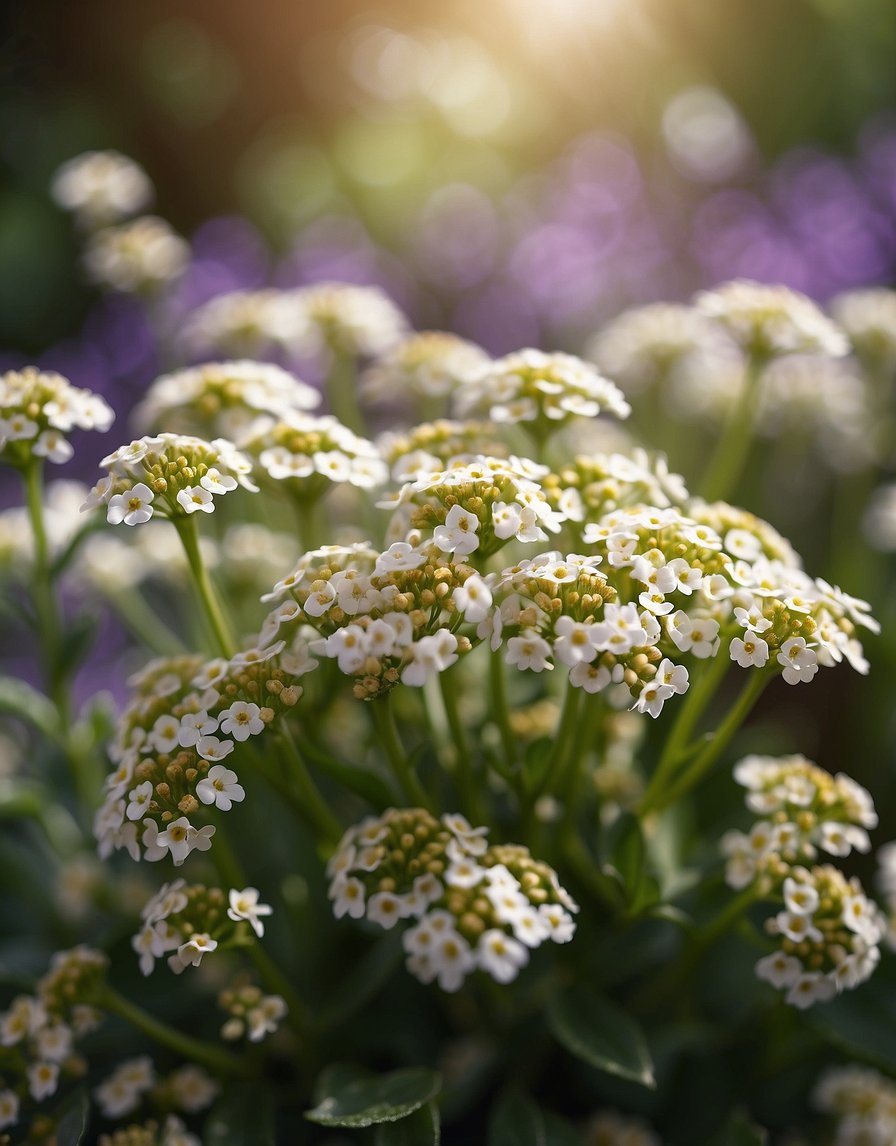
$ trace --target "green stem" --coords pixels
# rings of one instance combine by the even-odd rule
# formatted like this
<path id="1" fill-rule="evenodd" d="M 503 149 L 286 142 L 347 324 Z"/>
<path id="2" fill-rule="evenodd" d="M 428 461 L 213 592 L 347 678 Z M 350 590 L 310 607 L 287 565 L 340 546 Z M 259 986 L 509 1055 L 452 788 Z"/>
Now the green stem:
<path id="1" fill-rule="evenodd" d="M 357 373 L 355 361 L 351 355 L 336 349 L 331 349 L 332 361 L 325 383 L 325 387 L 331 411 L 340 422 L 358 434 L 365 434 L 365 424 L 358 400 L 357 387 Z"/>
<path id="2" fill-rule="evenodd" d="M 330 846 L 335 845 L 343 834 L 343 826 L 328 806 L 315 784 L 288 725 L 281 721 L 278 731 L 278 737 L 290 764 L 292 781 L 298 797 L 298 804 L 320 843 Z"/>
<path id="3" fill-rule="evenodd" d="M 650 806 L 661 794 L 692 738 L 698 722 L 729 668 L 730 660 L 721 650 L 703 669 L 702 673 L 691 685 L 682 702 L 675 721 L 665 742 L 660 758 L 648 784 L 642 803 L 642 809 Z"/>
<path id="4" fill-rule="evenodd" d="M 105 589 L 106 597 L 127 629 L 157 655 L 166 656 L 177 656 L 185 651 L 185 644 L 160 618 L 136 589 L 127 594 L 117 590 Z"/>
<path id="5" fill-rule="evenodd" d="M 174 1051 L 184 1059 L 204 1065 L 216 1073 L 233 1076 L 249 1074 L 245 1064 L 224 1049 L 183 1033 L 154 1017 L 107 985 L 101 992 L 97 1002 L 99 1007 L 122 1018 L 152 1039 Z"/>
<path id="6" fill-rule="evenodd" d="M 200 602 L 218 648 L 218 653 L 229 660 L 236 652 L 236 644 L 231 632 L 218 597 L 201 555 L 198 532 L 195 516 L 176 516 L 171 519 L 177 531 L 185 552 Z"/>
<path id="7" fill-rule="evenodd" d="M 43 673 L 48 694 L 56 705 L 65 728 L 70 724 L 69 702 L 65 682 L 65 666 L 61 664 L 61 640 L 63 628 L 53 587 L 48 543 L 44 517 L 43 463 L 34 457 L 22 470 L 28 512 L 34 540 L 34 572 L 32 591 L 39 630 Z"/>
<path id="8" fill-rule="evenodd" d="M 391 695 L 387 694 L 369 702 L 370 709 L 376 734 L 400 784 L 407 796 L 421 807 L 433 812 L 433 802 L 423 788 L 418 777 L 411 766 L 398 734 L 391 702 Z"/>
<path id="9" fill-rule="evenodd" d="M 474 823 L 481 822 L 483 815 L 466 732 L 458 711 L 456 690 L 453 686 L 455 677 L 449 678 L 449 672 L 438 673 L 440 691 L 453 743 L 456 767 L 455 774 L 460 801 L 464 812 Z"/>
<path id="10" fill-rule="evenodd" d="M 505 764 L 509 770 L 514 766 L 516 755 L 516 744 L 510 724 L 505 675 L 503 662 L 500 649 L 489 651 L 489 677 L 492 718 L 497 726 L 500 735 Z"/>
<path id="11" fill-rule="evenodd" d="M 752 355 L 747 364 L 740 393 L 736 402 L 731 408 L 700 486 L 700 494 L 708 503 L 728 498 L 733 490 L 740 475 L 752 442 L 754 428 L 758 385 L 765 363 L 761 356 Z"/>
<path id="12" fill-rule="evenodd" d="M 316 496 L 297 496 L 292 499 L 297 519 L 300 542 L 305 551 L 311 551 L 323 544 L 323 530 L 320 511 L 320 498 Z"/>
<path id="13" fill-rule="evenodd" d="M 722 723 L 707 744 L 687 766 L 673 785 L 655 798 L 649 810 L 658 811 L 684 796 L 701 780 L 725 750 L 759 698 L 771 677 L 768 673 L 758 670 L 749 670 L 749 677 L 738 698 L 732 706 Z M 645 799 L 640 809 L 642 816 L 648 810 Z"/>
<path id="14" fill-rule="evenodd" d="M 578 722 L 579 705 L 582 691 L 567 681 L 566 689 L 561 714 L 555 736 L 555 744 L 541 783 L 537 787 L 534 794 L 537 795 L 544 791 L 553 792 L 558 786 L 558 782 L 564 773 L 564 766 Z"/>

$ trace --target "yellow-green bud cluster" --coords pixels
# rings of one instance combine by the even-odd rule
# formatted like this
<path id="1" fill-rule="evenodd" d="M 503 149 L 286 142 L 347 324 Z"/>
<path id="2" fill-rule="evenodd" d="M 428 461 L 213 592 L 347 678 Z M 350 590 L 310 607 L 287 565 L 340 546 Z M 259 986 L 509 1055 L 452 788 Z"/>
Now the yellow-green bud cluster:
<path id="1" fill-rule="evenodd" d="M 17 467 L 26 467 L 33 459 L 42 458 L 55 463 L 64 463 L 74 452 L 65 434 L 74 429 L 108 431 L 114 419 L 113 411 L 102 398 L 88 390 L 75 387 L 61 375 L 53 372 L 41 372 L 32 366 L 19 371 L 10 371 L 0 375 L 0 460 Z"/>
<path id="2" fill-rule="evenodd" d="M 195 1135 L 187 1131 L 186 1127 L 182 1120 L 175 1115 L 169 1114 L 161 1124 L 156 1119 L 149 1119 L 142 1123 L 119 1128 L 110 1133 L 100 1134 L 97 1140 L 98 1146 L 201 1146 L 200 1139 Z"/>
<path id="3" fill-rule="evenodd" d="M 320 283 L 288 292 L 283 296 L 301 314 L 307 325 L 309 333 L 319 348 L 346 355 L 372 357 L 382 354 L 407 333 L 407 319 L 392 300 L 379 288 L 332 282 Z"/>
<path id="4" fill-rule="evenodd" d="M 285 1001 L 279 995 L 265 995 L 257 985 L 243 980 L 237 980 L 221 992 L 218 997 L 218 1004 L 228 1017 L 221 1030 L 221 1037 L 232 1042 L 245 1037 L 252 1042 L 259 1042 L 269 1035 L 275 1033 L 287 1012 Z"/>
<path id="5" fill-rule="evenodd" d="M 135 423 L 150 430 L 164 425 L 166 429 L 209 438 L 220 436 L 236 440 L 260 414 L 284 416 L 291 412 L 313 410 L 320 404 L 320 394 L 286 370 L 274 364 L 245 360 L 206 363 L 160 377 L 152 384 L 135 412 Z"/>
<path id="6" fill-rule="evenodd" d="M 504 459 L 483 455 L 471 460 L 456 461 L 448 468 L 428 472 L 405 484 L 398 493 L 377 504 L 394 511 L 387 534 L 388 540 L 430 537 L 444 551 L 462 556 L 476 551 L 483 560 L 500 549 L 513 538 L 526 543 L 548 540 L 548 533 L 559 533 L 563 518 L 551 506 L 539 481 L 549 471 L 528 460 L 515 457 Z"/>
<path id="7" fill-rule="evenodd" d="M 453 560 L 433 545 L 417 547 L 397 542 L 382 554 L 363 546 L 321 549 L 305 555 L 293 571 L 262 599 L 278 603 L 267 618 L 261 635 L 267 640 L 292 634 L 300 626 L 311 626 L 321 637 L 308 646 L 314 654 L 336 660 L 340 670 L 353 679 L 355 696 L 370 700 L 401 681 L 418 686 L 429 673 L 446 668 L 472 647 L 472 640 L 460 630 L 475 605 L 464 600 L 464 609 L 457 604 L 458 593 L 472 596 L 474 583 L 480 589 L 483 610 L 491 603 L 488 591 L 471 566 Z"/>
<path id="8" fill-rule="evenodd" d="M 392 480 L 403 482 L 410 481 L 424 474 L 442 469 L 449 470 L 456 464 L 461 464 L 478 455 L 506 458 L 509 454 L 508 447 L 498 439 L 493 423 L 482 421 L 455 421 L 443 419 L 421 424 L 404 433 L 386 433 L 378 441 L 382 456 L 390 468 Z"/>
<path id="9" fill-rule="evenodd" d="M 379 817 L 371 817 L 347 832 L 327 867 L 331 881 L 329 892 L 336 917 L 363 918 L 388 930 L 401 920 L 416 921 L 402 936 L 409 971 L 426 984 L 436 980 L 445 991 L 456 991 L 470 973 L 480 969 L 503 984 L 513 980 L 528 961 L 530 950 L 549 940 L 564 944 L 576 931 L 572 913 L 579 909 L 560 885 L 553 868 L 532 858 L 527 848 L 517 845 L 488 845 L 486 827 L 472 828 L 461 815 L 445 814 L 439 820 L 423 809 L 389 809 Z"/>
<path id="10" fill-rule="evenodd" d="M 89 236 L 84 254 L 84 263 L 89 277 L 100 286 L 122 293 L 154 294 L 163 286 L 183 274 L 190 261 L 190 246 L 164 219 L 154 216 L 145 216 L 134 220 L 100 229 Z"/>
<path id="11" fill-rule="evenodd" d="M 161 887 L 142 909 L 143 927 L 132 939 L 132 947 L 139 956 L 140 968 L 144 975 L 152 974 L 156 959 L 166 956 L 169 968 L 178 975 L 189 966 L 198 966 L 203 956 L 214 951 L 220 944 L 233 940 L 238 930 L 243 931 L 242 924 L 228 912 L 228 900 L 222 890 L 198 884 L 189 885 L 183 880 L 176 880 Z"/>
<path id="12" fill-rule="evenodd" d="M 630 456 L 619 454 L 579 455 L 543 479 L 543 486 L 552 505 L 567 519 L 581 528 L 581 523 L 596 521 L 614 510 L 641 505 L 664 507 L 683 504 L 689 496 L 682 477 L 668 471 L 663 455 L 652 456 L 637 448 Z"/>
<path id="13" fill-rule="evenodd" d="M 242 742 L 263 732 L 278 716 L 292 708 L 303 693 L 298 678 L 316 663 L 286 646 L 283 640 L 236 654 L 232 659 L 207 662 L 199 656 L 158 659 L 131 682 L 137 692 L 123 715 L 110 753 L 117 764 L 105 781 L 105 798 L 93 824 L 101 858 L 122 847 L 134 858 L 160 859 L 167 852 L 178 866 L 192 850 L 208 850 L 214 827 L 195 828 L 188 818 L 210 805 L 224 812 L 246 795 L 233 771 L 221 763 Z"/>

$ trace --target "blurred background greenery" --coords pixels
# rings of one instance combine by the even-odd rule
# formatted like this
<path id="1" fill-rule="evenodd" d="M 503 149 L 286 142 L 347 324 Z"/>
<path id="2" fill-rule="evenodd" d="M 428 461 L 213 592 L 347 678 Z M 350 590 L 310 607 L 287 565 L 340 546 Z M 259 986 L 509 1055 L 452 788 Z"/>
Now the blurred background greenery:
<path id="1" fill-rule="evenodd" d="M 46 192 L 52 173 L 64 159 L 88 148 L 115 147 L 143 163 L 157 187 L 157 209 L 187 236 L 211 216 L 243 214 L 281 255 L 311 228 L 325 245 L 365 250 L 417 318 L 479 331 L 442 291 L 447 276 L 455 293 L 527 275 L 545 277 L 544 257 L 518 245 L 539 221 L 564 226 L 576 203 L 555 209 L 559 177 L 566 195 L 606 196 L 606 188 L 649 205 L 638 218 L 638 249 L 664 243 L 664 258 L 633 266 L 634 286 L 613 293 L 571 324 L 581 330 L 633 300 L 681 295 L 730 268 L 683 256 L 677 241 L 695 228 L 695 208 L 725 190 L 775 200 L 766 173 L 793 149 L 810 146 L 853 163 L 872 137 L 893 128 L 887 117 L 896 106 L 896 8 L 891 0 L 528 0 L 454 0 L 435 6 L 403 0 L 272 0 L 250 5 L 234 0 L 140 0 L 127 4 L 90 0 L 69 5 L 35 0 L 8 11 L 2 50 L 0 238 L 0 346 L 29 355 L 80 329 L 92 301 L 78 274 L 75 239 Z M 531 321 L 508 320 L 505 343 L 566 336 L 569 322 L 543 322 L 537 313 Z M 828 169 L 794 195 L 844 177 Z M 843 283 L 797 282 L 818 295 Z M 587 187 L 581 170 L 558 172 L 558 163 L 590 167 Z M 591 273 L 606 277 L 616 269 L 598 260 Z M 876 278 L 885 278 L 893 265 L 876 265 Z M 737 199 L 713 210 L 741 210 Z"/>

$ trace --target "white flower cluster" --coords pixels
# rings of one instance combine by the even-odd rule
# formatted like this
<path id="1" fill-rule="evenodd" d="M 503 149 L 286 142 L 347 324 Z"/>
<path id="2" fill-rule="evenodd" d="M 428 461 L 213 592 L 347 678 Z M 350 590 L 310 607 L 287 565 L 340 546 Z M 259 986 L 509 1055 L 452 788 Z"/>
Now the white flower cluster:
<path id="1" fill-rule="evenodd" d="M 572 913 L 579 910 L 550 867 L 532 859 L 526 848 L 512 845 L 489 847 L 486 827 L 473 828 L 460 814 L 444 814 L 439 821 L 422 809 L 389 809 L 379 817 L 370 817 L 347 832 L 327 867 L 334 915 L 366 920 L 388 930 L 402 920 L 414 920 L 402 936 L 409 971 L 424 984 L 436 981 L 444 991 L 456 992 L 471 973 L 481 970 L 500 983 L 510 983 L 529 961 L 530 952 L 548 940 L 563 944 L 572 939 L 576 927 Z"/>
<path id="2" fill-rule="evenodd" d="M 592 418 L 607 412 L 624 419 L 632 412 L 621 391 L 592 365 L 571 355 L 559 353 L 550 354 L 528 348 L 496 361 L 455 392 L 455 409 L 460 416 L 484 412 L 492 421 L 503 424 L 536 423 L 546 430 L 575 417 Z"/>
<path id="3" fill-rule="evenodd" d="M 78 1063 L 75 1048 L 75 1041 L 96 1028 L 100 1017 L 93 1005 L 93 996 L 106 970 L 108 959 L 100 952 L 83 946 L 54 954 L 48 973 L 39 981 L 35 995 L 16 995 L 7 1010 L 0 1014 L 0 1047 L 11 1053 L 4 1054 L 4 1070 L 0 1085 L 6 1085 L 7 1089 L 0 1089 L 0 1131 L 19 1124 L 22 1117 L 22 1101 L 39 1103 L 53 1096 L 59 1087 L 61 1071 Z"/>
<path id="4" fill-rule="evenodd" d="M 210 513 L 214 511 L 214 498 L 241 487 L 256 493 L 258 488 L 251 479 L 252 462 L 230 442 L 221 438 L 208 442 L 191 436 L 163 433 L 157 436 L 145 436 L 119 448 L 101 460 L 101 465 L 109 474 L 99 481 L 82 507 L 86 511 L 104 504 L 108 523 L 133 526 L 147 522 L 156 514 L 168 519 L 188 516 L 196 512 Z"/>
<path id="5" fill-rule="evenodd" d="M 733 888 L 744 888 L 757 881 L 757 891 L 783 901 L 783 909 L 766 922 L 766 931 L 778 940 L 778 949 L 758 961 L 755 972 L 762 979 L 787 990 L 786 1001 L 802 1009 L 860 984 L 871 975 L 880 958 L 879 945 L 886 932 L 886 920 L 876 905 L 864 893 L 857 879 L 847 880 L 837 868 L 827 865 L 807 867 L 820 851 L 840 858 L 871 847 L 867 831 L 878 823 L 870 794 L 844 773 L 832 776 L 801 756 L 775 758 L 750 755 L 735 766 L 735 779 L 747 789 L 746 806 L 760 818 L 749 833 L 727 832 L 720 843 L 726 858 L 726 880 Z"/>
<path id="6" fill-rule="evenodd" d="M 404 337 L 408 329 L 407 319 L 391 299 L 380 288 L 335 282 L 323 282 L 284 293 L 284 299 L 302 315 L 310 344 L 306 349 L 322 350 L 326 349 L 358 357 L 376 357 L 383 354 Z"/>
<path id="7" fill-rule="evenodd" d="M 308 340 L 308 324 L 306 318 L 287 295 L 274 289 L 232 291 L 214 297 L 193 311 L 186 320 L 181 337 L 186 352 L 199 356 L 225 356 L 237 358 L 264 358 L 284 351 L 295 352 Z"/>
<path id="8" fill-rule="evenodd" d="M 794 353 L 827 355 L 840 358 L 849 352 L 849 343 L 843 331 L 830 320 L 809 297 L 787 288 L 738 279 L 697 295 L 693 303 L 699 313 L 717 322 L 750 354 L 762 358 Z"/>
<path id="9" fill-rule="evenodd" d="M 484 581 L 467 565 L 452 562 L 436 547 L 397 542 L 381 554 L 364 544 L 347 547 L 330 546 L 305 554 L 293 571 L 261 599 L 276 606 L 267 617 L 261 636 L 266 641 L 290 632 L 294 624 L 310 625 L 321 637 L 309 643 L 310 652 L 335 661 L 342 672 L 354 678 L 354 695 L 368 700 L 399 682 L 419 688 L 434 674 L 445 670 L 472 646 L 469 637 L 458 631 L 463 620 L 473 624 L 486 615 L 492 600 Z"/>
<path id="10" fill-rule="evenodd" d="M 196 1113 L 208 1107 L 221 1089 L 202 1067 L 195 1064 L 188 1064 L 173 1071 L 166 1078 L 158 1079 L 150 1056 L 143 1055 L 122 1061 L 116 1068 L 93 1092 L 105 1118 L 115 1119 L 134 1113 L 146 1095 L 153 1093 L 167 1105 L 188 1113 Z"/>
<path id="11" fill-rule="evenodd" d="M 377 503 L 381 507 L 395 511 L 387 533 L 387 540 L 408 540 L 431 536 L 434 543 L 443 553 L 464 557 L 477 550 L 483 558 L 493 554 L 512 539 L 527 543 L 548 540 L 548 533 L 558 533 L 564 519 L 550 504 L 539 482 L 548 472 L 547 468 L 514 456 L 505 459 L 483 456 L 469 461 L 460 461 L 446 469 L 423 473 L 413 481 L 406 483 L 396 494 Z"/>
<path id="12" fill-rule="evenodd" d="M 262 918 L 273 913 L 270 906 L 260 902 L 257 888 L 230 889 L 226 903 L 220 889 L 188 884 L 179 879 L 163 885 L 145 905 L 141 913 L 143 925 L 132 941 L 132 947 L 139 957 L 140 970 L 145 977 L 153 972 L 156 960 L 167 955 L 168 966 L 177 975 L 190 966 L 198 967 L 204 955 L 213 952 L 220 944 L 233 936 L 236 926 L 245 921 L 259 938 L 265 933 Z"/>
<path id="13" fill-rule="evenodd" d="M 649 456 L 643 449 L 635 448 L 630 455 L 617 453 L 580 455 L 543 479 L 542 484 L 551 502 L 565 519 L 577 524 L 598 521 L 607 513 L 626 507 L 649 506 L 664 508 L 683 505 L 688 501 L 689 495 L 682 476 L 669 471 L 664 455 Z"/>
<path id="14" fill-rule="evenodd" d="M 298 412 L 283 412 L 277 421 L 260 418 L 241 440 L 240 445 L 256 462 L 261 471 L 276 482 L 300 482 L 296 487 L 304 496 L 313 496 L 333 484 L 347 483 L 367 490 L 387 481 L 388 471 L 375 444 L 358 436 L 331 415 L 312 416 Z"/>
<path id="15" fill-rule="evenodd" d="M 295 411 L 314 410 L 320 403 L 320 393 L 278 365 L 247 360 L 219 362 L 210 362 L 162 376 L 152 384 L 134 414 L 135 424 L 150 430 L 164 424 L 167 429 L 237 439 L 261 413 L 283 418 Z"/>
<path id="16" fill-rule="evenodd" d="M 190 258 L 190 245 L 175 232 L 165 220 L 154 216 L 145 216 L 113 227 L 106 227 L 93 233 L 88 240 L 84 255 L 84 263 L 89 278 L 100 286 L 122 293 L 150 293 L 179 277 L 187 268 Z"/>
<path id="17" fill-rule="evenodd" d="M 52 195 L 58 205 L 74 214 L 81 224 L 90 227 L 118 222 L 139 212 L 149 204 L 153 196 L 153 187 L 144 170 L 131 159 L 115 151 L 88 151 L 68 160 L 55 174 L 52 184 Z"/>
<path id="18" fill-rule="evenodd" d="M 215 829 L 212 824 L 197 828 L 189 818 L 204 807 L 226 812 L 246 797 L 236 772 L 222 763 L 242 743 L 259 734 L 282 712 L 294 705 L 303 692 L 295 679 L 315 666 L 301 642 L 289 650 L 282 639 L 269 646 L 248 648 L 231 658 L 204 662 L 201 657 L 179 657 L 153 662 L 131 682 L 137 693 L 120 720 L 117 738 L 109 750 L 116 767 L 106 778 L 104 800 L 93 822 L 101 859 L 116 849 L 126 849 L 134 860 L 159 861 L 167 855 L 179 867 L 192 851 L 208 851 Z"/>
<path id="19" fill-rule="evenodd" d="M 183 1121 L 177 1115 L 168 1113 L 161 1124 L 154 1118 L 138 1124 L 129 1124 L 109 1134 L 100 1134 L 97 1139 L 97 1146 L 203 1146 L 198 1136 L 188 1131 Z"/>
<path id="20" fill-rule="evenodd" d="M 35 457 L 56 463 L 66 462 L 74 453 L 66 435 L 73 429 L 108 431 L 114 419 L 113 411 L 100 396 L 88 390 L 75 387 L 61 375 L 28 367 L 20 371 L 8 371 L 0 376 L 0 459 L 21 467 Z"/>
<path id="21" fill-rule="evenodd" d="M 813 1105 L 823 1113 L 833 1116 L 835 1125 L 831 1146 L 889 1146 L 896 1141 L 896 1083 L 870 1067 L 851 1064 L 828 1069 L 817 1082 L 812 1095 Z"/>
<path id="22" fill-rule="evenodd" d="M 854 849 L 866 853 L 870 848 L 868 830 L 877 826 L 878 818 L 868 791 L 843 772 L 832 776 L 801 755 L 774 757 L 751 755 L 740 761 L 734 768 L 734 779 L 747 789 L 746 804 L 750 811 L 762 817 L 748 834 L 732 830 L 723 837 L 722 848 L 727 857 L 726 880 L 731 888 L 743 888 L 783 860 L 785 864 L 812 862 L 820 851 L 842 858 Z"/>
<path id="23" fill-rule="evenodd" d="M 870 288 L 843 293 L 832 300 L 830 310 L 835 320 L 845 331 L 849 337 L 856 353 L 865 365 L 875 372 L 891 372 L 896 366 L 896 291 L 884 288 Z"/>
<path id="24" fill-rule="evenodd" d="M 404 408 L 418 401 L 446 397 L 482 373 L 491 361 L 487 353 L 475 344 L 450 333 L 425 331 L 413 333 L 391 347 L 362 374 L 359 388 L 361 396 L 368 401 L 398 403 Z"/>

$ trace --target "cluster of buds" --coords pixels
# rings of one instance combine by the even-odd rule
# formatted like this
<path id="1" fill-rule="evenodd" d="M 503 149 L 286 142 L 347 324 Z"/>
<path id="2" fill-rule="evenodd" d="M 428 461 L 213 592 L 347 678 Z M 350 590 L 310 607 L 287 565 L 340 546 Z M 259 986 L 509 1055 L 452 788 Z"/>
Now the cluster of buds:
<path id="1" fill-rule="evenodd" d="M 410 405 L 422 405 L 425 409 L 432 400 L 446 397 L 466 385 L 488 367 L 491 360 L 485 351 L 475 344 L 450 333 L 425 331 L 411 334 L 391 347 L 365 371 L 360 380 L 360 394 L 368 401 L 400 404 L 403 409 Z"/>
<path id="2" fill-rule="evenodd" d="M 869 793 L 844 773 L 832 776 L 801 756 L 777 758 L 749 756 L 734 768 L 735 779 L 747 789 L 746 803 L 751 812 L 761 817 L 748 834 L 737 831 L 727 832 L 720 843 L 726 858 L 726 882 L 737 890 L 755 884 L 758 894 L 784 901 L 784 908 L 766 922 L 766 931 L 778 939 L 779 949 L 757 962 L 757 975 L 777 987 L 787 989 L 786 1001 L 802 1008 L 859 984 L 871 974 L 879 958 L 879 944 L 886 931 L 886 921 L 876 905 L 865 896 L 857 879 L 847 880 L 838 869 L 828 864 L 809 867 L 820 851 L 838 857 L 870 849 L 867 831 L 878 823 Z"/>
<path id="3" fill-rule="evenodd" d="M 82 509 L 89 510 L 104 504 L 108 523 L 134 526 L 148 521 L 155 515 L 169 519 L 183 518 L 197 512 L 214 512 L 214 498 L 241 487 L 256 493 L 258 488 L 251 479 L 251 462 L 226 439 L 216 439 L 210 442 L 190 436 L 164 433 L 154 437 L 145 436 L 117 449 L 99 463 L 109 474 L 97 483 Z"/>
<path id="4" fill-rule="evenodd" d="M 247 360 L 208 363 L 161 376 L 152 384 L 135 412 L 135 423 L 151 430 L 164 423 L 166 429 L 198 434 L 210 438 L 219 436 L 235 440 L 262 414 L 284 417 L 296 411 L 314 410 L 320 404 L 320 393 L 277 365 Z"/>
<path id="5" fill-rule="evenodd" d="M 100 1134 L 97 1140 L 97 1146 L 201 1146 L 201 1141 L 197 1136 L 189 1132 L 181 1119 L 173 1114 L 168 1114 L 162 1124 L 154 1119 L 120 1128 L 110 1133 Z"/>
<path id="6" fill-rule="evenodd" d="M 123 293 L 137 293 L 151 295 L 183 274 L 190 261 L 190 245 L 163 219 L 153 216 L 145 216 L 140 218 L 96 231 L 89 237 L 84 255 L 84 263 L 89 278 L 102 287 Z"/>
<path id="7" fill-rule="evenodd" d="M 55 463 L 65 463 L 74 453 L 66 435 L 73 429 L 95 430 L 106 433 L 115 418 L 112 410 L 101 397 L 88 390 L 75 387 L 61 375 L 29 367 L 19 371 L 8 371 L 0 376 L 0 459 L 16 467 L 25 467 L 34 458 L 42 458 Z"/>
<path id="8" fill-rule="evenodd" d="M 221 1030 L 221 1037 L 229 1041 L 235 1041 L 246 1037 L 251 1042 L 260 1042 L 277 1031 L 279 1025 L 287 1013 L 287 1005 L 280 995 L 265 995 L 257 985 L 241 980 L 233 983 L 218 995 L 218 1004 L 228 1017 Z"/>
<path id="9" fill-rule="evenodd" d="M 469 974 L 480 969 L 501 984 L 511 982 L 528 962 L 530 951 L 547 941 L 566 943 L 574 936 L 576 905 L 548 865 L 533 859 L 525 846 L 488 844 L 486 827 L 473 828 L 461 815 L 447 814 L 438 819 L 420 808 L 389 809 L 379 817 L 370 817 L 346 833 L 328 866 L 334 915 L 366 920 L 388 930 L 401 920 L 415 921 L 402 935 L 408 970 L 425 984 L 435 980 L 444 991 L 457 991 Z"/>
<path id="10" fill-rule="evenodd" d="M 303 692 L 296 679 L 317 663 L 280 641 L 266 647 L 249 648 L 228 660 L 186 656 L 156 660 L 130 682 L 136 692 L 120 721 L 117 738 L 109 751 L 117 767 L 106 777 L 104 802 L 97 813 L 94 828 L 101 858 L 118 849 L 126 849 L 134 859 L 160 860 L 168 854 L 178 867 L 193 850 L 208 851 L 215 829 L 210 823 L 198 829 L 190 819 L 205 806 L 226 812 L 246 795 L 235 771 L 223 763 L 238 745 L 263 732 L 280 714 L 293 707 Z"/>
<path id="11" fill-rule="evenodd" d="M 280 420 L 260 419 L 240 441 L 242 449 L 255 460 L 260 477 L 264 475 L 278 483 L 287 483 L 286 487 L 298 497 L 309 501 L 319 497 L 333 484 L 346 483 L 368 490 L 387 481 L 388 472 L 377 448 L 372 442 L 358 436 L 331 415 L 315 416 L 294 412 L 281 415 Z"/>
<path id="12" fill-rule="evenodd" d="M 476 459 L 458 462 L 446 469 L 425 473 L 405 484 L 397 494 L 377 504 L 394 512 L 387 534 L 388 540 L 408 540 L 411 536 L 430 537 L 440 550 L 461 557 L 477 552 L 483 560 L 498 551 L 512 538 L 527 543 L 548 540 L 548 533 L 558 533 L 563 518 L 549 503 L 539 481 L 549 471 L 528 460 L 515 457 L 504 459 L 484 455 Z"/>
<path id="13" fill-rule="evenodd" d="M 335 660 L 340 670 L 354 680 L 354 694 L 361 699 L 371 699 L 400 682 L 421 687 L 433 673 L 445 670 L 472 647 L 471 638 L 459 630 L 464 622 L 478 623 L 491 606 L 491 596 L 482 578 L 468 565 L 453 562 L 433 544 L 417 547 L 400 541 L 381 554 L 363 544 L 349 547 L 331 546 L 305 554 L 294 570 L 261 599 L 275 604 L 261 633 L 269 641 L 301 624 L 312 627 L 321 637 L 308 645 L 313 654 Z"/>
<path id="14" fill-rule="evenodd" d="M 112 1119 L 132 1114 L 147 1097 L 158 1108 L 171 1109 L 190 1114 L 196 1113 L 208 1107 L 219 1091 L 218 1085 L 203 1068 L 195 1064 L 187 1064 L 176 1069 L 163 1078 L 158 1078 L 151 1058 L 145 1055 L 123 1061 L 93 1092 L 105 1117 Z"/>
<path id="15" fill-rule="evenodd" d="M 403 483 L 416 480 L 420 476 L 440 470 L 448 470 L 471 461 L 477 456 L 506 457 L 509 452 L 505 444 L 500 441 L 492 423 L 483 421 L 459 421 L 441 419 L 423 423 L 403 433 L 385 433 L 377 440 L 381 455 L 389 467 L 392 480 Z"/>
<path id="16" fill-rule="evenodd" d="M 607 514 L 622 508 L 648 505 L 662 508 L 685 503 L 689 495 L 681 476 L 670 472 L 663 455 L 651 457 L 642 449 L 635 449 L 630 456 L 618 453 L 579 455 L 556 472 L 547 475 L 542 483 L 551 503 L 563 517 L 582 528 L 582 523 L 598 521 Z"/>
<path id="17" fill-rule="evenodd" d="M 16 996 L 7 1011 L 0 1015 L 0 1054 L 3 1064 L 0 1080 L 0 1131 L 19 1124 L 22 1119 L 23 1104 L 42 1102 L 56 1094 L 62 1077 L 83 1075 L 84 1063 L 74 1050 L 75 1041 L 95 1028 L 101 1020 L 95 1002 L 105 976 L 108 960 L 101 952 L 82 946 L 54 954 L 47 974 L 38 982 L 35 994 Z"/>
<path id="18" fill-rule="evenodd" d="M 813 1105 L 823 1113 L 831 1116 L 835 1122 L 832 1146 L 888 1146 L 896 1140 L 896 1083 L 872 1068 L 855 1064 L 829 1068 L 819 1080 L 813 1091 Z"/>
<path id="19" fill-rule="evenodd" d="M 141 972 L 147 977 L 154 969 L 156 960 L 166 956 L 169 968 L 177 975 L 190 966 L 198 967 L 204 955 L 213 952 L 220 944 L 232 945 L 249 940 L 246 925 L 260 938 L 265 929 L 261 917 L 271 914 L 273 908 L 258 901 L 259 894 L 257 888 L 231 889 L 227 896 L 218 888 L 209 888 L 201 884 L 189 885 L 183 880 L 175 880 L 162 886 L 145 905 L 141 913 L 143 925 L 132 941 L 132 947 L 138 955 Z"/>
<path id="20" fill-rule="evenodd" d="M 215 296 L 191 312 L 185 323 L 181 337 L 186 352 L 197 357 L 267 358 L 286 351 L 294 351 L 306 336 L 306 321 L 283 292 L 273 289 L 232 291 Z"/>

